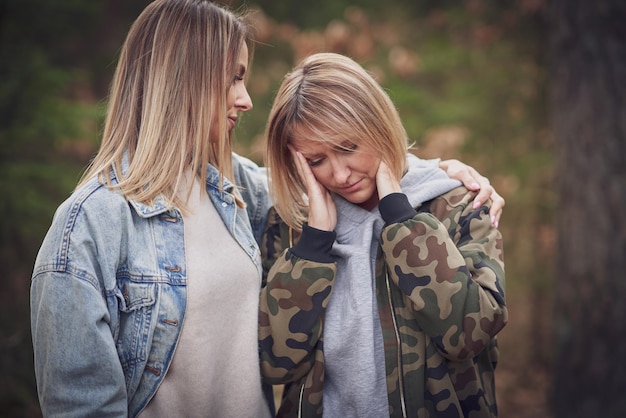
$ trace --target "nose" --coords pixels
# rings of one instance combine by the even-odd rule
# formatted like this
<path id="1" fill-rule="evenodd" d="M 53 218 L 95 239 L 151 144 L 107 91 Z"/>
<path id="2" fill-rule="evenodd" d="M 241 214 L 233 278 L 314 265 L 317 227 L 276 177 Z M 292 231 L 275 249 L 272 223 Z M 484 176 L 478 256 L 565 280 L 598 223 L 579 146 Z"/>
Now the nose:
<path id="1" fill-rule="evenodd" d="M 237 86 L 235 102 L 235 107 L 240 111 L 246 112 L 253 108 L 253 104 L 251 98 L 249 95 L 245 84 L 242 83 Z"/>
<path id="2" fill-rule="evenodd" d="M 331 166 L 333 177 L 335 181 L 338 185 L 343 185 L 347 184 L 349 178 L 351 173 L 351 171 L 348 164 L 340 158 L 331 158 Z"/>

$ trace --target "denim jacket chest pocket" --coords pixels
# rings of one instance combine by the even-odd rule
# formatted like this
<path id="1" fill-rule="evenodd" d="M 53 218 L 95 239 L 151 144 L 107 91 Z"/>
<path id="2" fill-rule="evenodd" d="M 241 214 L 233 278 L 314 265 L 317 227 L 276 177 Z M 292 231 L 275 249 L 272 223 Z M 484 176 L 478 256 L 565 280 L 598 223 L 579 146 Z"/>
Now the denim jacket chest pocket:
<path id="1" fill-rule="evenodd" d="M 164 213 L 136 222 L 133 232 L 134 239 L 129 240 L 129 253 L 134 256 L 125 259 L 123 264 L 117 269 L 112 301 L 117 307 L 109 311 L 117 313 L 114 329 L 114 339 L 125 377 L 129 396 L 133 394 L 140 382 L 144 370 L 152 371 L 152 375 L 159 376 L 162 368 L 170 354 L 167 349 L 174 346 L 179 333 L 185 308 L 186 276 L 183 229 L 182 219 L 175 214 Z M 170 287 L 177 287 L 178 291 L 172 291 Z M 170 332 L 163 332 L 164 327 Z M 157 339 L 160 344 L 153 344 Z"/>
<path id="2" fill-rule="evenodd" d="M 148 342 L 152 339 L 152 319 L 155 315 L 156 303 L 156 283 L 137 283 L 128 278 L 117 278 L 118 285 L 115 289 L 119 315 L 116 330 L 115 341 L 122 368 L 126 378 L 127 388 L 131 389 L 130 384 L 134 377 L 135 371 L 138 364 L 147 362 L 149 346 Z"/>

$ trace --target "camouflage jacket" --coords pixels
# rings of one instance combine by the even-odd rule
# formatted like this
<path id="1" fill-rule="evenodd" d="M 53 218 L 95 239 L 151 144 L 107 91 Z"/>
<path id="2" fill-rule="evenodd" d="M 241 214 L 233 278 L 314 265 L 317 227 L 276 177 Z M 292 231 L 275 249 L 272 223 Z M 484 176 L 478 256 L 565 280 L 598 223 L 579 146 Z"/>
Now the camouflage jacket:
<path id="1" fill-rule="evenodd" d="M 389 410 L 389 417 L 497 417 L 494 381 L 494 371 L 498 360 L 497 334 L 506 324 L 508 314 L 504 298 L 504 272 L 502 238 L 499 231 L 490 224 L 488 204 L 474 210 L 471 205 L 475 194 L 459 187 L 417 208 L 417 214 L 404 221 L 385 225 L 381 235 L 376 267 L 376 293 L 384 341 Z M 299 258 L 289 249 L 298 241 L 300 234 L 288 228 L 272 209 L 262 244 L 267 282 L 261 293 L 259 332 L 262 371 L 267 383 L 286 385 L 278 417 L 321 417 L 324 373 L 323 330 L 325 309 L 331 296 L 337 263 L 315 261 Z"/>

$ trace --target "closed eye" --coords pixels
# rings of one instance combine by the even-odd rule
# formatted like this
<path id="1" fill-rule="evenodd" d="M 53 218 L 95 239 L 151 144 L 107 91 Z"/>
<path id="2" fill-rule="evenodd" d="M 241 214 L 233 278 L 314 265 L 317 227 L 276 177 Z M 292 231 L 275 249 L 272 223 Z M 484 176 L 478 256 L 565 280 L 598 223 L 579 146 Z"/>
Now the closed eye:
<path id="1" fill-rule="evenodd" d="M 234 78 L 233 83 L 240 82 L 238 81 L 243 81 L 246 73 L 246 67 L 242 65 L 240 65 L 237 70 Z"/>
<path id="2" fill-rule="evenodd" d="M 319 165 L 323 162 L 324 158 L 318 158 L 320 159 L 311 160 L 307 159 L 307 162 L 309 166 L 314 167 Z"/>

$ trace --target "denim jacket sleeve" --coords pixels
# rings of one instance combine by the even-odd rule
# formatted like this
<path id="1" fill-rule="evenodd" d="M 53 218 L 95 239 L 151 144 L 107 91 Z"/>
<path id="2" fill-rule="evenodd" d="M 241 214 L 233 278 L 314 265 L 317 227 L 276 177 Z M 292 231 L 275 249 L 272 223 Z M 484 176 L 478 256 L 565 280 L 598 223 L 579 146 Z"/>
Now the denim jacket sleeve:
<path id="1" fill-rule="evenodd" d="M 101 264 L 97 249 L 110 239 L 105 231 L 101 234 L 93 234 L 93 219 L 85 216 L 75 201 L 86 198 L 93 188 L 82 189 L 83 195 L 76 195 L 57 210 L 51 227 L 43 243 L 36 261 L 31 286 L 31 322 L 34 351 L 35 370 L 41 407 L 44 417 L 74 416 L 123 417 L 127 415 L 128 405 L 125 380 L 110 326 L 111 319 L 100 277 L 109 273 Z"/>

